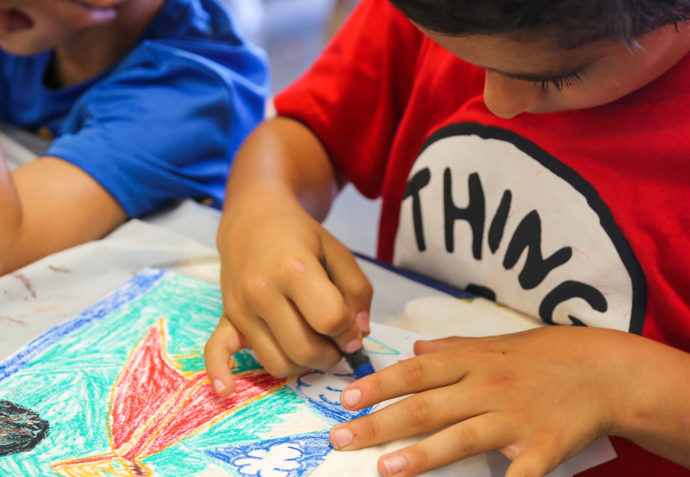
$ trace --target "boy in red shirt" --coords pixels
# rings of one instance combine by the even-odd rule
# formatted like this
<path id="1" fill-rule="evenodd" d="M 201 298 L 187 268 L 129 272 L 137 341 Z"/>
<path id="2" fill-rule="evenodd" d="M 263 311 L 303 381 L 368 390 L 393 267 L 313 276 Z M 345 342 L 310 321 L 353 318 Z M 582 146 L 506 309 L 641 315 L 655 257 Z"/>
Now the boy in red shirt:
<path id="1" fill-rule="evenodd" d="M 241 346 L 252 346 L 269 372 L 284 376 L 308 367 L 324 369 L 359 347 L 367 330 L 371 288 L 349 252 L 319 225 L 339 188 L 348 180 L 369 197 L 383 196 L 379 235 L 379 258 L 481 294 L 554 325 L 513 335 L 480 339 L 454 338 L 415 344 L 418 356 L 353 383 L 342 394 L 343 405 L 354 410 L 399 396 L 413 395 L 391 406 L 333 429 L 330 440 L 336 449 L 357 449 L 412 434 L 435 431 L 429 438 L 379 459 L 382 475 L 410 476 L 495 448 L 512 460 L 508 476 L 544 475 L 600 436 L 610 434 L 619 457 L 582 475 L 686 475 L 690 466 L 690 252 L 688 198 L 690 179 L 690 29 L 686 23 L 690 5 L 686 0 L 615 2 L 605 0 L 557 1 L 364 0 L 331 45 L 306 75 L 275 99 L 279 117 L 261 125 L 243 145 L 228 184 L 226 210 L 219 232 L 225 315 L 206 347 L 207 368 L 220 396 L 233 392 L 228 357 Z"/>

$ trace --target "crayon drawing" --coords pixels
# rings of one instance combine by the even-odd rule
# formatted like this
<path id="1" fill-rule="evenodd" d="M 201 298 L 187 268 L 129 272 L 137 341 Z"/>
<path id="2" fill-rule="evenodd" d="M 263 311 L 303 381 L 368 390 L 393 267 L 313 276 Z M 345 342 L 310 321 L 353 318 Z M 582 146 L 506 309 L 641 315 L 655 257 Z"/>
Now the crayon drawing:
<path id="1" fill-rule="evenodd" d="M 331 452 L 327 434 L 332 425 L 368 412 L 350 413 L 339 405 L 339 392 L 355 378 L 343 363 L 328 373 L 313 371 L 288 379 L 276 379 L 264 371 L 250 350 L 242 350 L 233 357 L 232 368 L 236 378 L 236 392 L 228 399 L 217 399 L 204 370 L 203 347 L 221 315 L 220 291 L 215 284 L 155 269 L 146 269 L 105 299 L 69 321 L 34 340 L 0 365 L 0 475 L 85 477 L 90 476 L 225 476 L 288 477 L 305 475 L 315 469 Z M 398 351 L 379 341 L 371 343 L 370 353 L 397 357 Z"/>

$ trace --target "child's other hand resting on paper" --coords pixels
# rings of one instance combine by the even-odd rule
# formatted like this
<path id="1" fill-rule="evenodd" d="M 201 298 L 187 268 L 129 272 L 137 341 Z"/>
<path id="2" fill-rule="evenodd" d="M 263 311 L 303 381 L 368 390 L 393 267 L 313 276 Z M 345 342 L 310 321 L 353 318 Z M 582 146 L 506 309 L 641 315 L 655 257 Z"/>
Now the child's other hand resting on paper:
<path id="1" fill-rule="evenodd" d="M 362 346 L 362 331 L 368 332 L 369 310 L 372 294 L 371 286 L 349 251 L 304 210 L 312 208 L 315 216 L 324 216 L 337 187 L 331 166 L 320 144 L 296 122 L 279 118 L 263 125 L 241 149 L 233 166 L 234 173 L 229 181 L 223 218 L 218 235 L 218 246 L 221 256 L 221 286 L 223 293 L 224 315 L 206 347 L 207 372 L 220 396 L 232 394 L 233 383 L 228 364 L 230 358 L 240 347 L 251 346 L 266 369 L 275 376 L 289 376 L 308 368 L 327 369 L 339 361 L 342 351 L 353 352 Z M 269 179 L 260 181 L 245 179 L 261 168 L 268 148 L 271 156 L 280 155 L 280 151 L 304 151 L 305 162 L 293 170 L 288 167 L 271 168 L 284 182 Z M 302 195 L 298 191 L 318 183 L 317 191 Z M 276 142 L 274 129 L 283 134 L 284 142 Z"/>
<path id="2" fill-rule="evenodd" d="M 543 476 L 601 436 L 610 435 L 624 436 L 645 447 L 690 466 L 688 424 L 674 418 L 688 397 L 670 396 L 666 390 L 688 380 L 682 370 L 690 364 L 688 354 L 632 334 L 609 330 L 586 328 L 547 327 L 510 335 L 485 338 L 454 338 L 417 342 L 414 347 L 417 357 L 404 361 L 357 381 L 344 390 L 340 399 L 346 408 L 356 410 L 393 398 L 418 393 L 377 412 L 337 426 L 331 432 L 331 442 L 336 449 L 353 450 L 429 431 L 437 431 L 418 443 L 379 458 L 379 471 L 386 476 L 412 476 L 496 448 L 512 461 L 506 476 Z M 661 361 L 668 373 L 655 373 Z"/>

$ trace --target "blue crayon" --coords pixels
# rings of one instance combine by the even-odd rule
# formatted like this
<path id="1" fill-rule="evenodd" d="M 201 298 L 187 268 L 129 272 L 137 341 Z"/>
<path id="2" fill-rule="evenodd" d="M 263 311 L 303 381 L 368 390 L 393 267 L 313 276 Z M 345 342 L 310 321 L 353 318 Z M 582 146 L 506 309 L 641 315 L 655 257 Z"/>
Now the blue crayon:
<path id="1" fill-rule="evenodd" d="M 375 372 L 365 349 L 362 346 L 358 351 L 351 353 L 344 353 L 344 357 L 353 370 L 354 374 L 359 378 L 372 374 Z"/>

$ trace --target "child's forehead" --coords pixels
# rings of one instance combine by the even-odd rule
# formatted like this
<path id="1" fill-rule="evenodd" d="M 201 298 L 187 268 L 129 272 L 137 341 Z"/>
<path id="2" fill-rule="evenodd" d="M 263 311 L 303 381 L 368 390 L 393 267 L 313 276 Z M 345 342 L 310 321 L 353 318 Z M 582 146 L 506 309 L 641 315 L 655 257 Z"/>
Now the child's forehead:
<path id="1" fill-rule="evenodd" d="M 529 79 L 533 76 L 548 77 L 555 77 L 579 70 L 618 50 L 627 48 L 624 43 L 605 40 L 587 43 L 575 48 L 567 48 L 559 47 L 557 41 L 547 36 L 535 36 L 500 34 L 492 35 L 478 34 L 454 36 L 435 33 L 422 28 L 423 32 L 441 46 L 462 59 L 487 70 L 501 73 L 511 77 Z"/>

